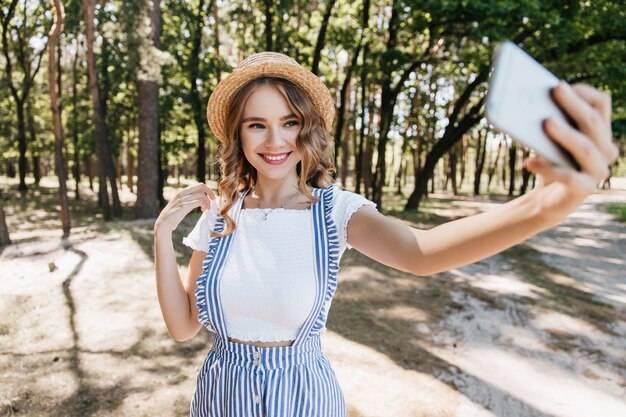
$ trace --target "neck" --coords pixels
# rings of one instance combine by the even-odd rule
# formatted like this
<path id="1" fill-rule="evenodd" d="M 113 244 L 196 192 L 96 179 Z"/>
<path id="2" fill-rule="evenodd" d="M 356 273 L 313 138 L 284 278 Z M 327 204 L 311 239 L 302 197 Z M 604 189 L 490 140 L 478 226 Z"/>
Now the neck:
<path id="1" fill-rule="evenodd" d="M 274 206 L 279 206 L 284 203 L 284 201 L 298 192 L 298 178 L 296 174 L 293 178 L 271 179 L 259 176 L 253 190 L 262 200 L 265 205 Z"/>

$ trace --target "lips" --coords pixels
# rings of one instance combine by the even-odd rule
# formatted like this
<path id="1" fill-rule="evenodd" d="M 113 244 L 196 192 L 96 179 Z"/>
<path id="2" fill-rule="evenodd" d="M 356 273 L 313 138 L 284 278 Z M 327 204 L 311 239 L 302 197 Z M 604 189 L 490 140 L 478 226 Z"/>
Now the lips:
<path id="1" fill-rule="evenodd" d="M 284 152 L 286 153 L 271 154 L 273 153 L 258 154 L 263 157 L 264 161 L 270 164 L 280 164 L 286 160 L 292 152 Z"/>

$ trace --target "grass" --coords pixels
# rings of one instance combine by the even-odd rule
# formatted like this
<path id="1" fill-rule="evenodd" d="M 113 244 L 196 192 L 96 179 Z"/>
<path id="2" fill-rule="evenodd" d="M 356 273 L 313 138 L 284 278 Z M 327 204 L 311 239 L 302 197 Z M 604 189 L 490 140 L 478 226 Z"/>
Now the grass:
<path id="1" fill-rule="evenodd" d="M 612 203 L 606 205 L 603 207 L 606 211 L 614 216 L 620 223 L 626 224 L 626 203 Z"/>

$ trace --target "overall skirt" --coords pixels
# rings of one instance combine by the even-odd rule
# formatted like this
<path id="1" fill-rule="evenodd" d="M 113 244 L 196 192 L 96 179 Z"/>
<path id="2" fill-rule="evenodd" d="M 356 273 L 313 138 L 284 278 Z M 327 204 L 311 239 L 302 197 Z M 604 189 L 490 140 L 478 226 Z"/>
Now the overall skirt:
<path id="1" fill-rule="evenodd" d="M 215 334 L 214 343 L 200 369 L 190 407 L 190 417 L 347 417 L 347 412 L 344 397 L 332 367 L 321 349 L 320 332 L 324 329 L 328 313 L 337 284 L 339 243 L 336 227 L 331 217 L 333 189 L 333 185 L 325 189 L 314 188 L 313 195 L 322 198 L 311 207 L 315 239 L 316 295 L 314 305 L 292 346 L 261 347 L 229 341 L 219 298 L 220 277 L 232 240 L 238 229 L 224 238 L 213 238 L 203 265 L 203 272 L 198 276 L 196 294 L 199 320 L 207 329 Z M 242 194 L 230 213 L 237 221 L 247 189 Z M 223 217 L 218 216 L 214 230 L 221 233 L 225 223 Z"/>

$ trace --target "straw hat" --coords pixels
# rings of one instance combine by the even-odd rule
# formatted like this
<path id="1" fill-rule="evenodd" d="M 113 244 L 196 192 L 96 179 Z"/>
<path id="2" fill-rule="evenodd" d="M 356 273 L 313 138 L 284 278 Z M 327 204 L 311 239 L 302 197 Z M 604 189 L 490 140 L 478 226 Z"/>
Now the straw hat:
<path id="1" fill-rule="evenodd" d="M 241 62 L 228 77 L 219 82 L 209 99 L 207 109 L 207 118 L 212 131 L 223 144 L 227 140 L 226 127 L 227 113 L 232 99 L 240 88 L 253 79 L 264 76 L 280 77 L 293 82 L 305 92 L 324 121 L 327 132 L 331 127 L 335 112 L 335 106 L 334 101 L 328 89 L 316 75 L 304 68 L 291 58 L 285 55 L 274 52 L 263 52 L 253 54 Z"/>

